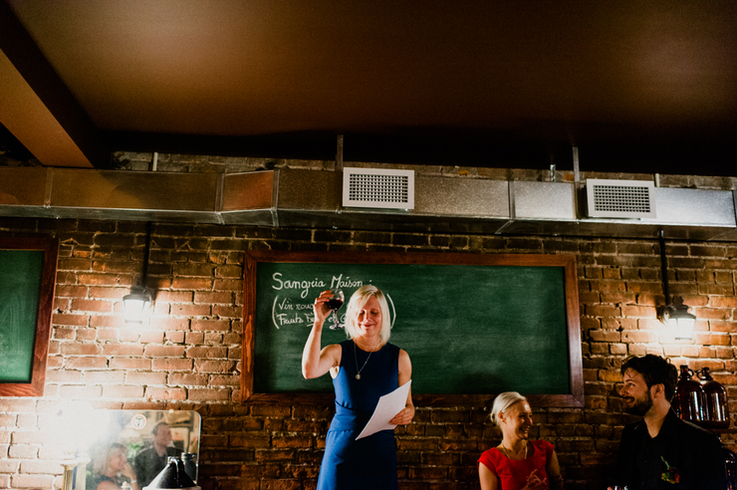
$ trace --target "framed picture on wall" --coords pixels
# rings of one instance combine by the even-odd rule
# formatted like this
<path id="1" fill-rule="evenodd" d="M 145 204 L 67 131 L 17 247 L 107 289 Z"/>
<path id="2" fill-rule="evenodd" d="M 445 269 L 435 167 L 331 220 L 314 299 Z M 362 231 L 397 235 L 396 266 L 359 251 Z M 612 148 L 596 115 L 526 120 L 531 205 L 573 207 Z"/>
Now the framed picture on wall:
<path id="1" fill-rule="evenodd" d="M 44 391 L 55 286 L 58 252 L 58 240 L 50 237 L 0 237 L 0 396 L 42 396 Z"/>

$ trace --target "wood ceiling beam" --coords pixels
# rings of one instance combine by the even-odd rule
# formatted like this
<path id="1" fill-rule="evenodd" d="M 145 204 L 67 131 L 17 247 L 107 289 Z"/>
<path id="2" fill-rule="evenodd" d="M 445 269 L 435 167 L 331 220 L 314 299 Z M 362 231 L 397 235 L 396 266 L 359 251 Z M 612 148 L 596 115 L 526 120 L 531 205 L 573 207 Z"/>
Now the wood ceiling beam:
<path id="1" fill-rule="evenodd" d="M 44 166 L 65 167 L 87 167 L 108 168 L 110 151 L 102 133 L 94 124 L 48 62 L 6 2 L 0 0 L 0 121 Z"/>

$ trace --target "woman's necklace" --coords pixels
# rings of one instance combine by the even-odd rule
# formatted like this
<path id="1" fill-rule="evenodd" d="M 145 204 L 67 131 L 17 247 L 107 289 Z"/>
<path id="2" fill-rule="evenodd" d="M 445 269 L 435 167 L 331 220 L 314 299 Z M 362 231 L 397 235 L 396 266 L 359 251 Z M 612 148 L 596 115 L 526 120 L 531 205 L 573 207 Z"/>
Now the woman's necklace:
<path id="1" fill-rule="evenodd" d="M 356 367 L 357 372 L 355 376 L 356 381 L 361 379 L 361 372 L 365 367 L 373 352 L 371 350 L 369 353 L 363 365 L 360 369 L 358 368 L 357 351 L 356 343 L 354 340 L 354 359 Z"/>
<path id="2" fill-rule="evenodd" d="M 513 459 L 510 455 L 511 450 L 507 449 L 504 445 L 500 443 L 500 447 L 503 451 L 504 455 L 509 459 Z M 528 444 L 526 441 L 525 444 L 524 448 L 525 450 L 523 459 L 527 459 L 528 453 Z"/>

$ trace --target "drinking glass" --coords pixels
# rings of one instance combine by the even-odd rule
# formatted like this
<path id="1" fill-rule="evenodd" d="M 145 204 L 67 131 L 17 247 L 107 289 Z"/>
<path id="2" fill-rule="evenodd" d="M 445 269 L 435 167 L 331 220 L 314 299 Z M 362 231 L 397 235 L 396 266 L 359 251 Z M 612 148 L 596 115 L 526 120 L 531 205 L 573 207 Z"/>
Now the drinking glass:
<path id="1" fill-rule="evenodd" d="M 340 324 L 337 312 L 343 305 L 345 300 L 345 296 L 343 290 L 337 289 L 332 291 L 333 297 L 326 302 L 326 304 L 332 311 L 334 323 L 328 327 L 332 330 L 343 328 L 344 326 Z"/>

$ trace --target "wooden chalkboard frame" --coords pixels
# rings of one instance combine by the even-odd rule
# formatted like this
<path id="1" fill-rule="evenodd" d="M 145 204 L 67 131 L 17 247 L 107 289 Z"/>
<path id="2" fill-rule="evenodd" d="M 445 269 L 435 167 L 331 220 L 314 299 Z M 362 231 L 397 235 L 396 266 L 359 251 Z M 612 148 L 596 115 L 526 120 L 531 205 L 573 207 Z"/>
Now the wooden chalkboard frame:
<path id="1" fill-rule="evenodd" d="M 345 263 L 368 264 L 417 264 L 450 265 L 560 267 L 564 268 L 566 324 L 568 343 L 570 394 L 534 395 L 527 396 L 534 407 L 582 407 L 584 402 L 583 372 L 576 260 L 574 255 L 522 254 L 486 254 L 419 252 L 415 253 L 393 252 L 386 253 L 368 252 L 300 252 L 278 251 L 252 251 L 246 253 L 244 264 L 244 308 L 241 386 L 241 403 L 277 403 L 322 404 L 331 403 L 334 398 L 334 394 L 320 393 L 254 393 L 255 318 L 257 294 L 257 268 L 259 263 Z M 488 406 L 496 394 L 485 395 L 471 394 L 413 394 L 414 401 L 421 406 Z"/>
<path id="2" fill-rule="evenodd" d="M 23 327 L 35 329 L 35 337 L 31 373 L 31 379 L 29 383 L 0 382 L 0 396 L 43 396 L 46 372 L 54 297 L 59 244 L 57 239 L 50 237 L 0 237 L 0 250 L 37 251 L 43 251 L 43 264 L 41 282 L 39 294 L 37 321 L 35 325 L 28 325 Z"/>

